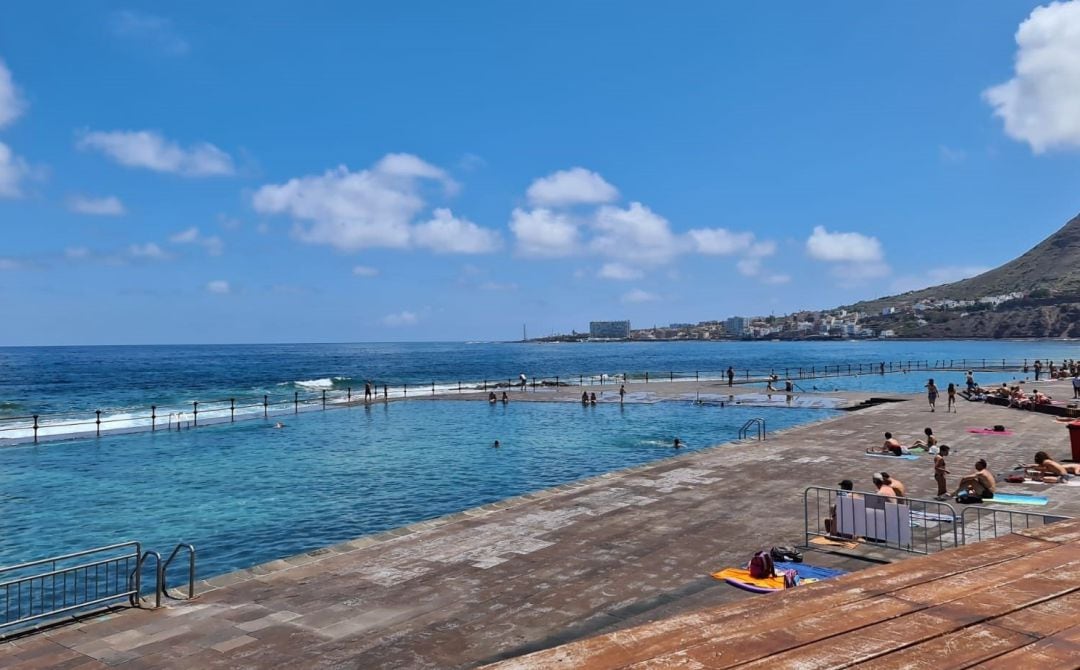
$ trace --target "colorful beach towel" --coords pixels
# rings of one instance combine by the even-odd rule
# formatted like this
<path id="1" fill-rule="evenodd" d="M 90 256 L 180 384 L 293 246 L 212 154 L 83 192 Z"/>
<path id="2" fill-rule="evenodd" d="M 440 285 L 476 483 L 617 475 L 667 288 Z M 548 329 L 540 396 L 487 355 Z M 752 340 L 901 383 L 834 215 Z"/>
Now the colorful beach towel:
<path id="1" fill-rule="evenodd" d="M 897 456 L 891 454 L 877 453 L 865 453 L 866 456 L 875 457 L 879 457 L 892 459 L 911 460 L 918 460 L 918 456 L 914 454 L 904 454 Z"/>
<path id="2" fill-rule="evenodd" d="M 711 575 L 715 578 L 742 589 L 760 593 L 784 590 L 784 577 L 753 578 L 748 570 L 739 568 L 726 568 Z"/>
<path id="3" fill-rule="evenodd" d="M 984 504 L 991 504 L 995 503 L 1024 505 L 1043 506 L 1048 503 L 1048 499 L 1044 497 L 1004 493 L 995 493 L 993 498 L 984 499 Z"/>
<path id="4" fill-rule="evenodd" d="M 972 434 L 989 435 L 995 435 L 1008 436 L 1013 434 L 1013 431 L 1009 430 L 1000 431 L 996 431 L 990 428 L 968 428 L 967 432 Z"/>
<path id="5" fill-rule="evenodd" d="M 810 565 L 802 563 L 778 561 L 774 563 L 776 570 L 795 570 L 803 582 L 817 581 L 836 577 L 847 573 L 847 571 L 838 569 L 828 568 Z"/>

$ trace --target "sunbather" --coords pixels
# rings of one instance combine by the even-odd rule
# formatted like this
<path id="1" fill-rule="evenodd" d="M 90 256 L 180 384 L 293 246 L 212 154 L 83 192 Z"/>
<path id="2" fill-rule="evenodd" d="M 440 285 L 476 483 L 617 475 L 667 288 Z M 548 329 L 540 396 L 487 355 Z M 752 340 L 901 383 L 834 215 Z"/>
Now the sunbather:
<path id="1" fill-rule="evenodd" d="M 992 499 L 996 489 L 996 481 L 992 473 L 988 469 L 986 459 L 979 459 L 975 464 L 975 471 L 961 478 L 953 495 L 958 502 L 966 503 L 980 502 L 985 499 Z"/>
<path id="2" fill-rule="evenodd" d="M 899 480 L 892 477 L 886 472 L 881 472 L 879 475 L 886 485 L 892 488 L 898 498 L 906 498 L 906 486 Z"/>
<path id="3" fill-rule="evenodd" d="M 901 445 L 899 441 L 894 438 L 891 432 L 885 432 L 885 440 L 882 447 L 878 448 L 869 448 L 865 451 L 870 454 L 879 453 L 900 456 L 905 452 L 905 448 Z"/>
<path id="4" fill-rule="evenodd" d="M 1055 483 L 1069 480 L 1080 474 L 1080 464 L 1062 464 L 1055 461 L 1044 451 L 1038 451 L 1034 456 L 1035 464 L 1021 464 L 1025 471 L 1033 480 Z"/>
<path id="5" fill-rule="evenodd" d="M 872 481 L 876 488 L 877 495 L 888 498 L 890 500 L 895 502 L 896 497 L 897 495 L 895 490 L 885 482 L 885 480 L 881 475 L 881 473 L 875 473 L 872 477 Z"/>
<path id="6" fill-rule="evenodd" d="M 921 439 L 915 441 L 912 445 L 912 447 L 920 447 L 927 448 L 937 445 L 938 441 L 930 427 L 924 428 L 924 433 L 926 437 L 925 441 Z"/>

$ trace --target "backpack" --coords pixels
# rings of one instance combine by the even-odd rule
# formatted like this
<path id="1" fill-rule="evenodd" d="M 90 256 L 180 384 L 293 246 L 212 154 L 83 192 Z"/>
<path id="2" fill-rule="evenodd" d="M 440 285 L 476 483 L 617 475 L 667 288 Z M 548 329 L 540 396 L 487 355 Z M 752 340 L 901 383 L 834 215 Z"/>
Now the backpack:
<path id="1" fill-rule="evenodd" d="M 993 426 L 993 432 L 1005 432 L 1005 426 L 1003 425 L 998 424 Z"/>
<path id="2" fill-rule="evenodd" d="M 771 547 L 770 554 L 772 559 L 776 562 L 802 562 L 803 556 L 801 552 L 794 547 L 786 546 Z"/>
<path id="3" fill-rule="evenodd" d="M 762 579 L 776 576 L 773 559 L 768 552 L 760 551 L 753 556 L 748 565 L 748 570 L 752 578 L 758 579 Z"/>

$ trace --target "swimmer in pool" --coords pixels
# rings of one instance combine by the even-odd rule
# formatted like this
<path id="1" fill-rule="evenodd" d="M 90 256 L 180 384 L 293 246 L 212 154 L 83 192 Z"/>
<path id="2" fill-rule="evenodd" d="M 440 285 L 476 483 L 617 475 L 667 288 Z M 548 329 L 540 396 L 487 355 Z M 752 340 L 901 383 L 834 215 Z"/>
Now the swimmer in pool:
<path id="1" fill-rule="evenodd" d="M 273 428 L 277 429 L 281 429 L 287 426 L 282 422 L 278 422 L 274 424 Z"/>
<path id="2" fill-rule="evenodd" d="M 494 448 L 498 448 L 501 446 L 499 440 L 495 440 L 492 446 Z"/>
<path id="3" fill-rule="evenodd" d="M 675 437 L 674 440 L 673 444 L 673 448 L 678 449 L 684 446 L 680 439 L 681 438 Z"/>

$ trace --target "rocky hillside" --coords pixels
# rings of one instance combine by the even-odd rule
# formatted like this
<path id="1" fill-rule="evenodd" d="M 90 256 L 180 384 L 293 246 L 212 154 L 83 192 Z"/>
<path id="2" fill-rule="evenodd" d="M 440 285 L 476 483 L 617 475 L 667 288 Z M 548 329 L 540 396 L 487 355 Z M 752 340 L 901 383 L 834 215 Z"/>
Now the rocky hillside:
<path id="1" fill-rule="evenodd" d="M 1015 260 L 975 277 L 952 283 L 859 303 L 847 309 L 878 315 L 886 308 L 896 308 L 898 313 L 889 316 L 873 316 L 865 325 L 879 329 L 893 329 L 897 336 L 937 338 L 1080 337 L 1080 216 L 1076 216 L 1048 238 Z M 981 305 L 969 308 L 912 312 L 912 306 L 927 301 L 956 300 L 976 300 L 1015 292 L 1023 293 L 1026 298 L 1005 302 L 997 306 Z"/>

